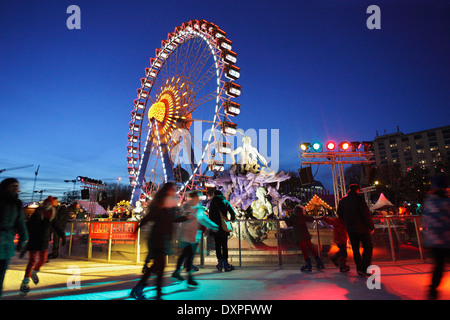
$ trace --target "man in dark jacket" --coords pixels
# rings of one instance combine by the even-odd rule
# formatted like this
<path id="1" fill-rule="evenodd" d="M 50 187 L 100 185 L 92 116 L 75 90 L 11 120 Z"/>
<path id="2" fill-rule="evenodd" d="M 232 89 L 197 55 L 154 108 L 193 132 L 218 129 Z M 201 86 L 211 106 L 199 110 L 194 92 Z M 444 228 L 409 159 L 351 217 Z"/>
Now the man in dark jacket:
<path id="1" fill-rule="evenodd" d="M 367 269 L 371 264 L 373 245 L 371 235 L 374 229 L 374 224 L 369 210 L 363 198 L 359 194 L 360 186 L 355 184 L 350 184 L 348 194 L 339 200 L 337 213 L 339 218 L 344 220 L 346 228 L 352 248 L 354 259 L 358 274 L 362 276 L 367 276 Z M 362 244 L 363 250 L 362 258 L 360 252 L 360 244 Z"/>
<path id="2" fill-rule="evenodd" d="M 61 205 L 58 200 L 55 196 L 53 199 L 53 205 L 56 211 L 56 215 L 53 224 L 57 226 L 58 229 L 64 232 L 67 222 L 69 218 L 69 213 L 66 205 Z M 52 233 L 53 245 L 52 252 L 49 256 L 49 259 L 54 259 L 59 256 L 60 242 L 61 238 L 58 233 L 53 228 Z"/>
<path id="3" fill-rule="evenodd" d="M 229 235 L 231 230 L 227 226 L 231 226 L 229 223 L 230 220 L 236 220 L 236 215 L 234 210 L 230 203 L 225 198 L 220 190 L 216 190 L 210 204 L 209 211 L 209 217 L 212 222 L 219 226 L 219 230 L 213 233 L 216 251 L 216 256 L 219 264 L 215 267 L 220 271 L 224 270 L 227 271 L 231 271 L 235 268 L 228 263 L 228 248 L 227 244 Z M 231 218 L 228 220 L 228 213 L 230 213 Z"/>
<path id="4" fill-rule="evenodd" d="M 22 207 L 22 203 L 18 198 L 18 193 L 20 190 L 19 182 L 14 178 L 6 178 L 0 184 L 0 299 L 1 297 L 3 284 L 6 272 L 10 259 L 15 253 L 14 239 L 17 232 L 19 235 L 19 242 L 16 249 L 20 251 L 28 239 L 28 235 L 25 222 L 24 213 Z"/>

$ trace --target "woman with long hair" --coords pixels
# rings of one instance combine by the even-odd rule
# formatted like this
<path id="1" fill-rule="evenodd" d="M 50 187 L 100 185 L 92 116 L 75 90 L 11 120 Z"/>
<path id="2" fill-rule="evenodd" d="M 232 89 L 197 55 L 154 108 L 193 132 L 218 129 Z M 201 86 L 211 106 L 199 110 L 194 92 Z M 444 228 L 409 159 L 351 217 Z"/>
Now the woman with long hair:
<path id="1" fill-rule="evenodd" d="M 150 221 L 154 223 L 148 241 L 148 247 L 149 253 L 148 258 L 153 259 L 153 263 L 150 268 L 146 268 L 144 274 L 141 279 L 131 292 L 131 296 L 138 300 L 144 300 L 145 298 L 143 291 L 151 274 L 155 272 L 157 276 L 156 285 L 157 294 L 156 299 L 161 300 L 161 292 L 164 268 L 165 268 L 165 255 L 170 255 L 173 229 L 173 223 L 186 221 L 190 216 L 183 216 L 175 197 L 176 193 L 176 185 L 172 182 L 167 182 L 158 190 L 153 199 L 147 208 L 147 213 L 141 221 L 136 230 Z"/>

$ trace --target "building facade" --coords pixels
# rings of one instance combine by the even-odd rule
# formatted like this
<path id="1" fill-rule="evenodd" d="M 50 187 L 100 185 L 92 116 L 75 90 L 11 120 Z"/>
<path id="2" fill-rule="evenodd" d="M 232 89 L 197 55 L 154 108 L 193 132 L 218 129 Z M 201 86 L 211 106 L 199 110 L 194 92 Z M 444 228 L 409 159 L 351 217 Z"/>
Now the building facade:
<path id="1" fill-rule="evenodd" d="M 397 164 L 401 165 L 401 171 L 406 172 L 416 165 L 428 169 L 430 174 L 434 175 L 440 172 L 440 168 L 442 164 L 448 162 L 450 158 L 450 125 L 442 127 L 406 134 L 399 131 L 395 133 L 382 135 L 376 137 L 373 144 L 376 164 L 378 166 Z"/>

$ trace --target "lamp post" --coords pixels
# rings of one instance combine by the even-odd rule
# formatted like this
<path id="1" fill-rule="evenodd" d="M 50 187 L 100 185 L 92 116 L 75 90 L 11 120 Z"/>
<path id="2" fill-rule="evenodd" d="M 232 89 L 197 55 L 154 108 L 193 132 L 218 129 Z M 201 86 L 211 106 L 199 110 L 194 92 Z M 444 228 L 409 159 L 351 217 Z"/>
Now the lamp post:
<path id="1" fill-rule="evenodd" d="M 115 205 L 117 205 L 117 201 L 118 193 L 119 182 L 121 179 L 121 177 L 118 177 L 117 180 L 116 192 L 115 199 Z"/>

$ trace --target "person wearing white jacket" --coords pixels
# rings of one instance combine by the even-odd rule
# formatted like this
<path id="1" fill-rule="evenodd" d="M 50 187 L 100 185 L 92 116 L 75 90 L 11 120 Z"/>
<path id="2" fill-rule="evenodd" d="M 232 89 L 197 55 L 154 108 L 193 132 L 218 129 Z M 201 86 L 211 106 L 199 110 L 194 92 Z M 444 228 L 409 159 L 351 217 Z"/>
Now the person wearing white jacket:
<path id="1" fill-rule="evenodd" d="M 188 273 L 188 286 L 197 286 L 197 282 L 193 279 L 191 270 L 194 252 L 196 247 L 202 236 L 202 232 L 199 228 L 201 225 L 214 231 L 218 231 L 218 226 L 208 218 L 204 207 L 199 202 L 199 195 L 197 191 L 192 191 L 188 193 L 188 200 L 183 207 L 183 211 L 191 216 L 193 218 L 181 223 L 178 233 L 178 238 L 182 252 L 178 259 L 176 268 L 171 277 L 182 282 L 184 279 L 180 274 L 181 265 L 186 261 L 185 266 Z"/>

